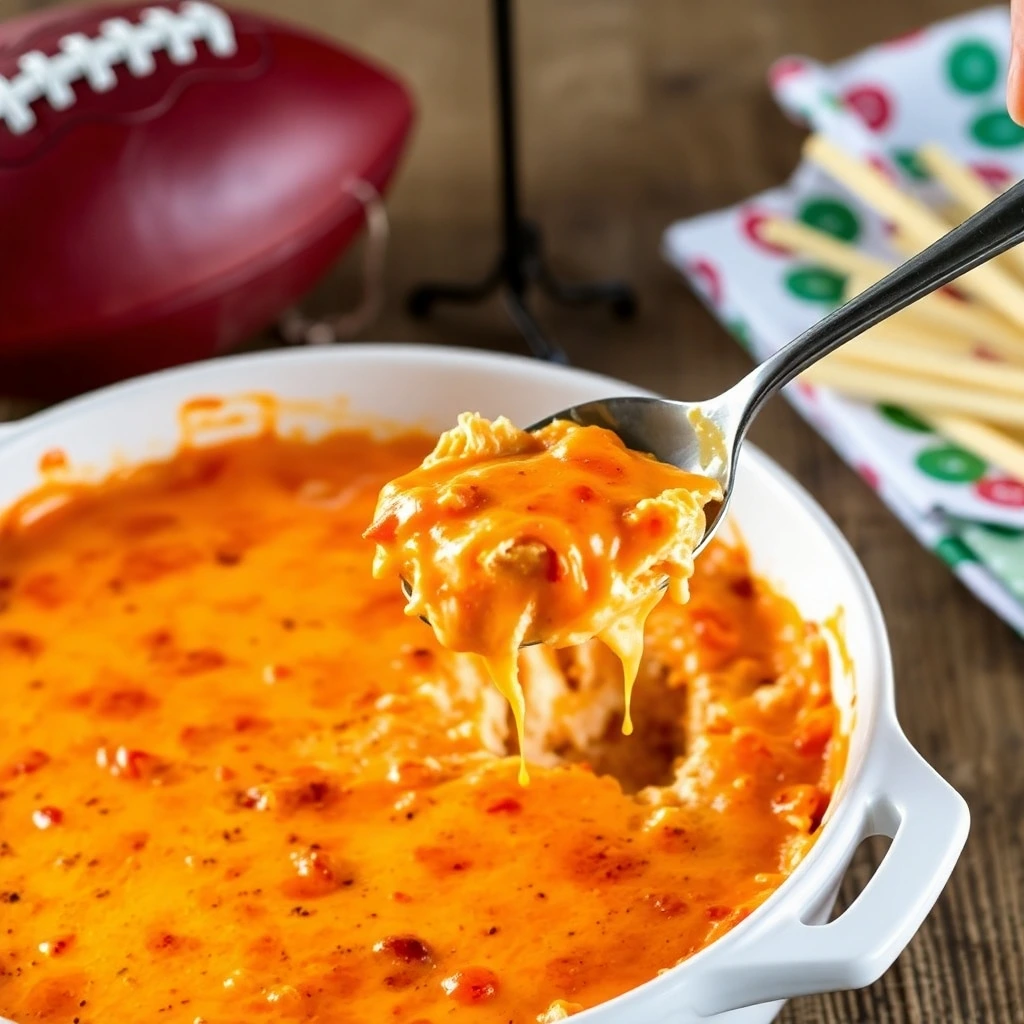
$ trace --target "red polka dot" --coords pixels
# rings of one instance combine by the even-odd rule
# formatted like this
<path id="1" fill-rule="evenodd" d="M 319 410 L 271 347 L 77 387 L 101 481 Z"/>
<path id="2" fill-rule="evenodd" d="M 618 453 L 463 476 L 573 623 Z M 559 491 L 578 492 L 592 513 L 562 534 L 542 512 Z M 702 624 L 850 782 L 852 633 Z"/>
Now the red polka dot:
<path id="1" fill-rule="evenodd" d="M 878 491 L 881 482 L 878 472 L 871 466 L 865 463 L 858 463 L 855 467 L 856 471 L 872 490 Z"/>
<path id="2" fill-rule="evenodd" d="M 1024 483 L 1009 477 L 988 477 L 977 482 L 973 489 L 980 498 L 995 505 L 1012 508 L 1024 508 Z"/>
<path id="3" fill-rule="evenodd" d="M 892 101 L 888 94 L 876 86 L 862 85 L 852 87 L 845 91 L 842 97 L 845 104 L 855 112 L 871 131 L 881 131 L 888 126 L 892 118 Z"/>
<path id="4" fill-rule="evenodd" d="M 801 380 L 797 380 L 793 386 L 802 396 L 812 402 L 816 402 L 818 397 L 817 389 L 813 385 Z"/>
<path id="5" fill-rule="evenodd" d="M 991 187 L 997 189 L 1002 189 L 1016 178 L 1006 167 L 991 163 L 975 163 L 971 165 L 971 170 Z"/>
<path id="6" fill-rule="evenodd" d="M 806 69 L 807 65 L 805 61 L 799 58 L 787 57 L 776 61 L 769 70 L 768 77 L 770 85 L 774 88 L 778 87 L 783 81 L 803 73 Z"/>
<path id="7" fill-rule="evenodd" d="M 720 272 L 713 263 L 703 258 L 699 258 L 690 262 L 687 266 L 688 272 L 696 279 L 698 286 L 706 295 L 713 305 L 718 305 L 722 302 L 723 292 Z"/>
<path id="8" fill-rule="evenodd" d="M 884 41 L 882 45 L 888 47 L 902 47 L 914 43 L 923 37 L 926 31 L 923 27 L 896 36 Z"/>
<path id="9" fill-rule="evenodd" d="M 760 230 L 766 220 L 770 218 L 770 214 L 753 209 L 748 209 L 741 212 L 741 229 L 745 237 L 759 248 L 774 255 L 788 256 L 791 252 L 784 247 L 767 242 L 760 236 Z"/>

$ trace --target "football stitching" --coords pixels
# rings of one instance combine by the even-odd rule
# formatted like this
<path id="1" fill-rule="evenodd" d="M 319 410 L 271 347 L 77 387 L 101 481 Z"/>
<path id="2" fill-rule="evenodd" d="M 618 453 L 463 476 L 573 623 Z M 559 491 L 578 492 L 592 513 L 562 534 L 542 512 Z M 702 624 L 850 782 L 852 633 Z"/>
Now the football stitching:
<path id="1" fill-rule="evenodd" d="M 237 47 L 233 26 L 226 12 L 201 0 L 186 0 L 176 12 L 160 7 L 148 8 L 141 13 L 139 23 L 134 24 L 123 18 L 113 18 L 100 23 L 98 37 L 91 38 L 81 33 L 68 34 L 59 40 L 60 53 L 50 56 L 38 51 L 27 52 L 18 58 L 19 73 L 8 79 L 0 74 L 0 121 L 15 135 L 25 134 L 36 125 L 32 104 L 44 100 L 55 110 L 65 110 L 75 103 L 74 83 L 83 79 L 94 92 L 107 92 L 116 85 L 115 67 L 123 64 L 133 77 L 145 77 L 155 70 L 154 54 L 164 51 L 175 65 L 187 65 L 197 59 L 196 42 L 205 42 L 211 54 L 222 59 L 234 55 Z"/>

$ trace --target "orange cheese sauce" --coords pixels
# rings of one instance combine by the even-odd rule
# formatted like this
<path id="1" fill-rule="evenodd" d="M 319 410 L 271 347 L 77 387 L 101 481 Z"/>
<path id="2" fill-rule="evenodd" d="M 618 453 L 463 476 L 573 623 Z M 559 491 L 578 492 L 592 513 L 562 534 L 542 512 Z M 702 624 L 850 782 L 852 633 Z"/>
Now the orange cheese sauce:
<path id="1" fill-rule="evenodd" d="M 37 517 L 31 497 L 9 512 L 0 530 L 0 1015 L 22 1022 L 246 1024 L 257 1021 L 550 1023 L 642 983 L 715 940 L 765 899 L 812 845 L 844 759 L 822 633 L 754 575 L 743 548 L 715 542 L 697 563 L 687 606 L 664 602 L 650 615 L 636 689 L 635 735 L 621 736 L 622 668 L 598 646 L 523 652 L 518 669 L 532 711 L 523 741 L 530 750 L 532 785 L 516 784 L 518 745 L 506 706 L 473 656 L 446 651 L 422 623 L 403 614 L 404 599 L 394 581 L 370 578 L 374 544 L 360 537 L 383 484 L 418 465 L 433 439 L 413 434 L 382 443 L 355 432 L 312 443 L 259 438 L 196 451 L 70 493 L 69 501 Z"/>
<path id="2" fill-rule="evenodd" d="M 719 484 L 628 449 L 612 430 L 559 420 L 531 433 L 517 428 L 503 417 L 493 422 L 466 412 L 417 469 L 388 484 L 380 495 L 374 521 L 365 535 L 377 543 L 374 575 L 404 578 L 410 590 L 406 613 L 427 618 L 444 647 L 483 655 L 497 687 L 510 702 L 522 743 L 525 717 L 524 696 L 518 679 L 517 651 L 524 641 L 569 648 L 598 636 L 622 660 L 625 691 L 624 733 L 632 732 L 629 696 L 639 668 L 645 620 L 667 587 L 677 601 L 685 603 L 694 550 L 705 531 L 704 505 L 723 497 Z"/>

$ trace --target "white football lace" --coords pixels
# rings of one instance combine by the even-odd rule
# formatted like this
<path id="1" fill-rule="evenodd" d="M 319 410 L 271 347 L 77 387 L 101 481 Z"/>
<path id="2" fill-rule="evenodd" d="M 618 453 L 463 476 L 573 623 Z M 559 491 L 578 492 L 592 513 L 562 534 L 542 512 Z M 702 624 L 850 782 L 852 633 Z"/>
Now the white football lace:
<path id="1" fill-rule="evenodd" d="M 15 136 L 29 132 L 37 122 L 31 104 L 45 100 L 54 110 L 63 110 L 73 105 L 75 98 L 73 83 L 83 79 L 94 92 L 107 92 L 116 85 L 115 66 L 124 65 L 130 75 L 139 78 L 152 74 L 156 66 L 154 54 L 164 51 L 175 65 L 187 65 L 197 58 L 196 42 L 205 42 L 210 52 L 220 58 L 230 57 L 237 51 L 235 33 L 229 16 L 222 10 L 200 0 L 186 0 L 176 12 L 162 7 L 148 8 L 141 13 L 139 23 L 134 24 L 123 18 L 113 18 L 100 23 L 98 37 L 91 38 L 81 33 L 74 33 L 59 39 L 60 53 L 49 56 L 39 51 L 29 51 L 18 58 L 19 73 L 8 79 L 0 74 L 0 120 Z"/>

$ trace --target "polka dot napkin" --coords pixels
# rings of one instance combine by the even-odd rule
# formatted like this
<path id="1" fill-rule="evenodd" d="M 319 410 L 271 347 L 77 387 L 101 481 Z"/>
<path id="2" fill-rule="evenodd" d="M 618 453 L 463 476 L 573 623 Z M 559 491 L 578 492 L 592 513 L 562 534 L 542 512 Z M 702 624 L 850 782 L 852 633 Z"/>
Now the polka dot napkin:
<path id="1" fill-rule="evenodd" d="M 1009 45 L 1009 21 L 1005 6 L 975 12 L 891 41 L 828 67 L 799 56 L 778 61 L 768 75 L 775 98 L 790 116 L 900 179 L 902 186 L 934 205 L 943 196 L 913 157 L 919 145 L 934 141 L 999 187 L 1024 176 L 1024 131 L 1006 115 L 1004 94 Z M 1024 636 L 1024 484 L 946 440 L 903 409 L 852 401 L 828 390 L 797 383 L 786 389 L 787 397 L 801 414 L 871 486 L 920 541 L 941 557 L 974 593 Z M 839 274 L 763 241 L 758 230 L 768 213 L 800 220 L 894 263 L 901 259 L 888 242 L 888 227 L 878 215 L 817 168 L 805 162 L 785 185 L 730 208 L 671 225 L 663 237 L 664 254 L 753 358 L 762 359 L 815 322 L 840 301 L 845 282 Z"/>

